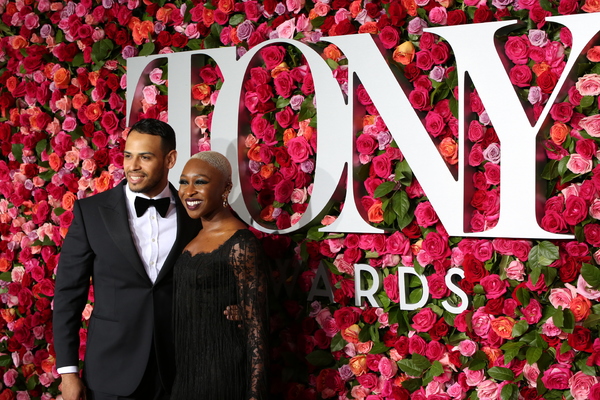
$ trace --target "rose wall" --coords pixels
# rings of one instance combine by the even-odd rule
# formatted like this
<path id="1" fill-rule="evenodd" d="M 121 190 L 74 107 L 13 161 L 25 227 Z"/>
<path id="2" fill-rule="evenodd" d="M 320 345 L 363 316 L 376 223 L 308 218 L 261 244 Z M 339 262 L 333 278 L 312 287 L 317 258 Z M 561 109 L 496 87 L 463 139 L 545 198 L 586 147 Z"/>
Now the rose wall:
<path id="1" fill-rule="evenodd" d="M 576 75 L 552 109 L 540 137 L 546 160 L 539 176 L 547 191 L 540 225 L 550 232 L 574 234 L 576 240 L 548 241 L 449 237 L 363 87 L 348 88 L 347 60 L 334 45 L 318 42 L 324 36 L 367 33 L 377 36 L 389 61 L 411 84 L 406 94 L 450 169 L 457 170 L 459 159 L 467 163 L 474 187 L 467 212 L 472 232 L 487 230 L 499 221 L 500 142 L 475 89 L 468 97 L 466 155 L 458 155 L 457 82 L 452 49 L 440 38 L 422 30 L 426 27 L 519 19 L 525 24 L 500 40 L 499 50 L 507 59 L 507 74 L 534 119 L 541 113 L 570 55 L 571 33 L 545 17 L 600 11 L 598 0 L 480 0 L 331 0 L 314 2 L 302 0 L 194 1 L 85 0 L 80 2 L 0 1 L 0 298 L 2 305 L 0 323 L 0 399 L 53 399 L 60 394 L 60 376 L 56 373 L 51 322 L 54 279 L 62 241 L 71 222 L 73 201 L 111 188 L 122 179 L 122 152 L 127 132 L 125 118 L 126 62 L 127 57 L 236 45 L 239 56 L 269 38 L 291 38 L 318 45 L 344 93 L 357 97 L 363 117 L 356 141 L 362 196 L 359 201 L 372 225 L 391 229 L 389 234 L 323 234 L 317 229 L 334 221 L 343 204 L 335 203 L 319 224 L 292 236 L 260 234 L 269 255 L 290 268 L 273 268 L 270 381 L 274 398 L 297 399 L 572 399 L 599 399 L 600 325 L 600 198 L 599 136 L 600 48 L 593 45 L 578 61 Z M 310 70 L 297 49 L 279 45 L 263 48 L 244 85 L 242 114 L 251 122 L 241 131 L 247 150 L 247 172 L 265 224 L 283 229 L 296 224 L 310 202 L 317 152 L 316 98 Z M 198 150 L 210 149 L 211 114 L 223 81 L 217 66 L 206 59 L 192 90 Z M 397 266 L 408 266 L 427 276 L 431 294 L 426 307 L 411 312 L 399 309 Z M 143 116 L 167 120 L 168 69 L 165 65 L 152 71 L 139 104 Z M 354 263 L 368 264 L 382 271 L 383 289 L 377 295 L 383 307 L 354 307 Z M 446 271 L 454 266 L 465 270 L 459 285 L 470 297 L 469 309 L 458 315 L 450 314 L 440 306 L 445 299 L 456 304 L 457 297 L 443 284 Z M 333 287 L 334 303 L 323 297 L 310 302 L 306 298 L 320 264 L 325 267 Z M 82 319 L 80 356 L 84 358 L 87 321 L 93 309 L 93 290 Z M 411 299 L 418 299 L 421 287 L 412 279 Z"/>

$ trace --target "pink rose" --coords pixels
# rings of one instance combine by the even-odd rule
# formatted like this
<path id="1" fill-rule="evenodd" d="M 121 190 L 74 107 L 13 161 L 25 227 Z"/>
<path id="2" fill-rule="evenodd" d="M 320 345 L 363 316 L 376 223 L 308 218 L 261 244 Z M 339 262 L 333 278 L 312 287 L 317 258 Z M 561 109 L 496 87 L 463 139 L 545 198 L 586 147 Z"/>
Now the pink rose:
<path id="1" fill-rule="evenodd" d="M 533 363 L 532 365 L 526 363 L 523 368 L 523 374 L 525 378 L 529 383 L 531 387 L 537 387 L 537 381 L 540 371 L 537 365 L 537 363 Z"/>
<path id="2" fill-rule="evenodd" d="M 472 371 L 467 368 L 464 371 L 466 378 L 466 384 L 471 387 L 474 387 L 479 385 L 483 380 L 485 376 L 483 370 Z"/>
<path id="3" fill-rule="evenodd" d="M 584 129 L 590 136 L 595 137 L 600 137 L 600 114 L 593 115 L 582 118 L 579 122 L 580 127 Z"/>
<path id="4" fill-rule="evenodd" d="M 527 306 L 522 308 L 522 312 L 525 319 L 531 326 L 539 322 L 542 316 L 542 311 L 540 303 L 536 299 L 531 299 L 529 304 Z"/>
<path id="5" fill-rule="evenodd" d="M 309 156 L 313 154 L 313 152 L 308 142 L 304 136 L 301 136 L 290 139 L 287 144 L 287 149 L 291 159 L 298 164 L 307 160 Z"/>
<path id="6" fill-rule="evenodd" d="M 438 299 L 444 298 L 450 295 L 450 292 L 445 283 L 445 276 L 441 274 L 436 273 L 429 276 L 427 276 L 427 280 L 430 291 L 431 298 Z"/>
<path id="7" fill-rule="evenodd" d="M 499 389 L 498 384 L 491 380 L 486 380 L 477 385 L 476 390 L 479 400 L 497 400 L 499 396 Z"/>
<path id="8" fill-rule="evenodd" d="M 571 155 L 566 165 L 569 170 L 576 174 L 582 174 L 592 171 L 593 163 L 591 159 L 587 159 L 576 153 Z"/>
<path id="9" fill-rule="evenodd" d="M 427 89 L 421 87 L 417 87 L 409 93 L 409 100 L 412 107 L 418 110 L 422 111 L 426 111 L 431 109 L 429 93 Z M 600 131 L 597 135 L 600 136 Z"/>
<path id="10" fill-rule="evenodd" d="M 507 282 L 500 279 L 500 276 L 496 274 L 491 274 L 481 279 L 480 283 L 482 286 L 488 299 L 496 299 L 502 297 L 506 293 L 507 289 Z"/>
<path id="11" fill-rule="evenodd" d="M 409 353 L 413 354 L 416 353 L 421 354 L 425 354 L 427 347 L 427 343 L 424 339 L 417 335 L 412 335 L 409 339 L 408 343 Z"/>
<path id="12" fill-rule="evenodd" d="M 477 343 L 471 340 L 466 339 L 459 342 L 458 349 L 463 356 L 467 357 L 471 357 L 477 351 L 478 347 Z"/>
<path id="13" fill-rule="evenodd" d="M 424 227 L 428 227 L 436 224 L 439 220 L 439 219 L 434 209 L 429 201 L 423 201 L 416 206 L 414 213 L 417 222 L 419 226 Z"/>
<path id="14" fill-rule="evenodd" d="M 3 377 L 3 381 L 6 387 L 13 387 L 19 374 L 15 369 L 10 369 L 4 373 Z"/>
<path id="15" fill-rule="evenodd" d="M 435 260 L 442 259 L 451 256 L 451 251 L 448 245 L 448 241 L 441 236 L 438 232 L 434 231 L 428 233 L 425 239 L 422 244 L 422 248 L 426 253 L 430 257 Z"/>
<path id="16" fill-rule="evenodd" d="M 527 64 L 529 57 L 528 58 L 529 46 L 529 41 L 526 36 L 510 36 L 505 44 L 505 52 L 507 56 L 513 63 L 518 64 Z"/>
<path id="17" fill-rule="evenodd" d="M 356 148 L 358 152 L 362 154 L 366 154 L 370 155 L 378 148 L 378 144 L 376 139 L 372 136 L 368 134 L 361 134 L 356 140 Z"/>
<path id="18" fill-rule="evenodd" d="M 529 66 L 522 64 L 520 64 L 513 67 L 509 72 L 509 76 L 512 84 L 519 87 L 525 88 L 529 87 L 532 79 L 532 72 Z"/>
<path id="19" fill-rule="evenodd" d="M 283 71 L 277 75 L 277 76 L 274 80 L 275 87 L 276 93 L 285 98 L 289 98 L 291 95 L 295 87 L 291 74 L 287 71 Z"/>
<path id="20" fill-rule="evenodd" d="M 598 383 L 597 377 L 588 375 L 580 371 L 579 371 L 569 379 L 570 392 L 575 400 L 587 400 L 589 396 L 592 386 Z"/>
<path id="21" fill-rule="evenodd" d="M 488 335 L 491 327 L 491 316 L 484 311 L 483 308 L 479 308 L 472 316 L 472 327 L 474 332 L 479 336 L 485 339 Z"/>
<path id="22" fill-rule="evenodd" d="M 523 281 L 524 279 L 524 266 L 522 262 L 517 260 L 514 260 L 510 262 L 510 264 L 506 267 L 505 271 L 507 275 L 508 278 L 511 279 L 519 281 Z"/>
<path id="23" fill-rule="evenodd" d="M 553 307 L 557 308 L 561 307 L 564 309 L 568 309 L 573 298 L 573 294 L 570 289 L 560 288 L 552 288 L 550 294 L 548 298 Z"/>
<path id="24" fill-rule="evenodd" d="M 388 157 L 384 154 L 381 155 L 375 156 L 372 160 L 372 166 L 375 174 L 379 177 L 386 179 L 392 174 L 391 167 L 391 163 Z"/>
<path id="25" fill-rule="evenodd" d="M 569 381 L 573 375 L 570 369 L 570 365 L 558 364 L 554 364 L 544 371 L 544 373 L 541 379 L 543 383 L 546 388 L 552 390 L 552 389 L 565 390 L 569 388 Z"/>
<path id="26" fill-rule="evenodd" d="M 429 308 L 424 308 L 413 316 L 413 320 L 412 327 L 418 332 L 427 332 L 432 328 L 435 323 L 437 319 L 437 315 Z"/>
<path id="27" fill-rule="evenodd" d="M 596 96 L 600 94 L 600 75 L 596 74 L 585 74 L 583 77 L 579 77 L 577 82 L 575 86 L 578 92 L 583 96 Z"/>
<path id="28" fill-rule="evenodd" d="M 396 363 L 391 361 L 390 359 L 386 357 L 382 357 L 379 362 L 379 373 L 380 371 L 382 377 L 386 379 L 390 379 L 394 377 L 396 375 L 398 368 Z"/>
<path id="29" fill-rule="evenodd" d="M 396 231 L 391 235 L 386 237 L 386 253 L 393 254 L 401 255 L 405 255 L 409 254 L 410 250 L 410 242 L 406 236 L 400 231 Z"/>
<path id="30" fill-rule="evenodd" d="M 395 303 L 399 303 L 399 287 L 398 276 L 394 274 L 391 274 L 384 278 L 383 283 L 384 290 L 387 295 L 391 301 Z"/>
<path id="31" fill-rule="evenodd" d="M 589 395 L 589 400 L 600 400 L 600 383 L 596 383 L 591 387 Z"/>

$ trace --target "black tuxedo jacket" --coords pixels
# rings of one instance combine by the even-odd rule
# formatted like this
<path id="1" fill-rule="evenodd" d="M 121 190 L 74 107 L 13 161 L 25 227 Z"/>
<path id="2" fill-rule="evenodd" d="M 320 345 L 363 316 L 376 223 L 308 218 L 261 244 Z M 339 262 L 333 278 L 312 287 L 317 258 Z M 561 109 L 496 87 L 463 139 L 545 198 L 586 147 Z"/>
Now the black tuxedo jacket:
<path id="1" fill-rule="evenodd" d="M 91 277 L 94 288 L 95 302 L 88 329 L 84 371 L 87 384 L 91 390 L 123 396 L 130 395 L 140 383 L 149 359 L 153 340 L 163 385 L 170 391 L 174 375 L 174 365 L 172 323 L 172 280 L 174 263 L 187 243 L 194 238 L 200 227 L 199 222 L 189 218 L 174 189 L 170 186 L 177 203 L 178 234 L 175 243 L 154 284 L 148 276 L 135 247 L 129 225 L 124 183 L 110 190 L 75 202 L 73 210 L 74 218 L 62 247 L 57 273 L 53 316 L 54 342 L 58 367 L 73 365 L 78 365 L 79 335 L 82 311 L 86 304 Z"/>

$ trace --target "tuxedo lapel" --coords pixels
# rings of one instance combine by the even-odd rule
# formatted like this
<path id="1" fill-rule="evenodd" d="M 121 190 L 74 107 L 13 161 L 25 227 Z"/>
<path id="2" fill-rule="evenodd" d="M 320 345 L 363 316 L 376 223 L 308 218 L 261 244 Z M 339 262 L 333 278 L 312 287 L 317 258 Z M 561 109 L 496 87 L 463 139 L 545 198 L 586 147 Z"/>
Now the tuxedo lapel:
<path id="1" fill-rule="evenodd" d="M 119 185 L 115 189 L 111 191 L 111 198 L 104 204 L 100 205 L 99 210 L 106 228 L 112 240 L 125 256 L 127 263 L 131 265 L 137 272 L 151 283 L 135 245 L 132 237 L 123 185 Z"/>

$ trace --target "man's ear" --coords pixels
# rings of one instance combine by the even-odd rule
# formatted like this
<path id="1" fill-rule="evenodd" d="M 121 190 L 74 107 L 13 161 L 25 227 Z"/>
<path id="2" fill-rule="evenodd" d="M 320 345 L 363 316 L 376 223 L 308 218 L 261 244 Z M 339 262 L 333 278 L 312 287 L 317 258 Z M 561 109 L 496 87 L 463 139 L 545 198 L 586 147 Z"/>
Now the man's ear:
<path id="1" fill-rule="evenodd" d="M 177 152 L 176 150 L 172 150 L 167 154 L 166 158 L 166 162 L 167 166 L 168 169 L 172 169 L 175 165 L 177 158 Z"/>

